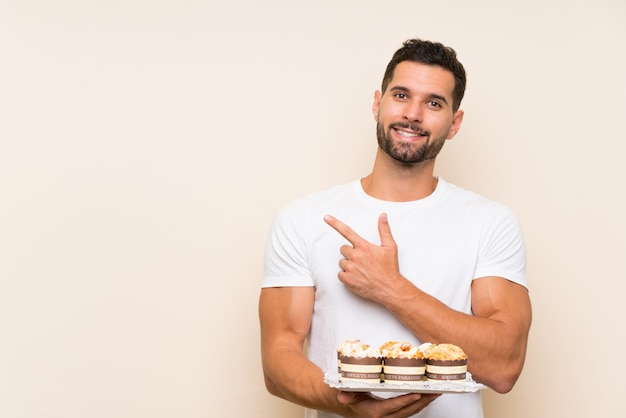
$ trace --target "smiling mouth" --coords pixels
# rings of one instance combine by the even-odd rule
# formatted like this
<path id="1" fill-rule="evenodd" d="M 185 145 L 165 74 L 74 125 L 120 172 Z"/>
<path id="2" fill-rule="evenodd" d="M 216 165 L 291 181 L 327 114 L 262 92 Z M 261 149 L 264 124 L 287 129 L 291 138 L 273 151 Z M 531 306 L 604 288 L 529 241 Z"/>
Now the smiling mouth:
<path id="1" fill-rule="evenodd" d="M 390 127 L 398 136 L 404 139 L 410 140 L 411 139 L 417 139 L 428 136 L 428 134 L 418 129 L 413 129 L 402 127 L 395 126 L 397 127 Z"/>

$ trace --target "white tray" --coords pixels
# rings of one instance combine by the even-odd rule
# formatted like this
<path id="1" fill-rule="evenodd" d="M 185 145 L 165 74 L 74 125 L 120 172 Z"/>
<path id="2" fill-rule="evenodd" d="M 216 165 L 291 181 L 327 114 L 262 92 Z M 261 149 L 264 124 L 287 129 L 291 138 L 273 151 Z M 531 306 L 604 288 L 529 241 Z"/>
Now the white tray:
<path id="1" fill-rule="evenodd" d="M 422 381 L 389 385 L 384 383 L 369 383 L 353 381 L 339 381 L 337 373 L 325 372 L 324 382 L 331 387 L 344 391 L 359 392 L 388 392 L 421 393 L 435 393 L 439 394 L 446 393 L 460 393 L 475 392 L 486 388 L 484 384 L 477 383 L 472 380 L 470 373 L 467 373 L 467 382 L 454 382 Z"/>

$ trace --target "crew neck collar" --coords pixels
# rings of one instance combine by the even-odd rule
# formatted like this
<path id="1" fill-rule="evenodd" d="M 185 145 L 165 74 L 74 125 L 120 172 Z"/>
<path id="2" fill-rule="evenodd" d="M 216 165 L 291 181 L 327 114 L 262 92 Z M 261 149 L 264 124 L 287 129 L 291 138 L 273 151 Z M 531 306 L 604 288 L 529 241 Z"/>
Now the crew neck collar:
<path id="1" fill-rule="evenodd" d="M 354 182 L 355 188 L 361 199 L 381 206 L 392 207 L 415 207 L 428 205 L 440 199 L 447 187 L 447 182 L 440 177 L 436 177 L 438 181 L 434 191 L 429 195 L 423 198 L 415 200 L 398 202 L 379 199 L 367 194 L 363 188 L 361 180 L 359 179 Z"/>

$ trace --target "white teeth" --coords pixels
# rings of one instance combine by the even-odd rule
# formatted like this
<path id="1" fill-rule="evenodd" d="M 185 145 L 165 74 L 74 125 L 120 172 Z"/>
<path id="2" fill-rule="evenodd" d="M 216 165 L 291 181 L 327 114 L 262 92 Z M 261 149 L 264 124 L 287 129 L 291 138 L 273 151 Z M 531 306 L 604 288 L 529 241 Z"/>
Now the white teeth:
<path id="1" fill-rule="evenodd" d="M 400 136 L 407 137 L 417 137 L 418 135 L 416 133 L 403 131 L 397 130 L 397 132 Z"/>

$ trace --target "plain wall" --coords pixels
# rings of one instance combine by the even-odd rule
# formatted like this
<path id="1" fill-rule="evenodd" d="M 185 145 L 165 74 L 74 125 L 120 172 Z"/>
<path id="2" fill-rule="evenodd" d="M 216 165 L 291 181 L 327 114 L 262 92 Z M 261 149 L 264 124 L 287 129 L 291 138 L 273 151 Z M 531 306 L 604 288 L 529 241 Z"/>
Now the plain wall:
<path id="1" fill-rule="evenodd" d="M 534 313 L 527 363 L 517 386 L 506 396 L 484 390 L 487 418 L 625 416 L 621 363 L 626 313 L 624 295 L 626 140 L 623 132 L 626 60 L 626 2 L 618 0 L 439 1 L 189 1 L 16 1 L 2 0 L 0 12 L 0 416 L 10 418 L 301 417 L 301 410 L 265 392 L 260 364 L 257 307 L 265 236 L 277 210 L 296 197 L 368 174 L 376 148 L 371 103 L 389 58 L 405 39 L 416 36 L 441 41 L 455 48 L 468 71 L 464 127 L 444 148 L 436 172 L 449 181 L 509 205 L 523 222 L 529 254 L 528 270 Z"/>

